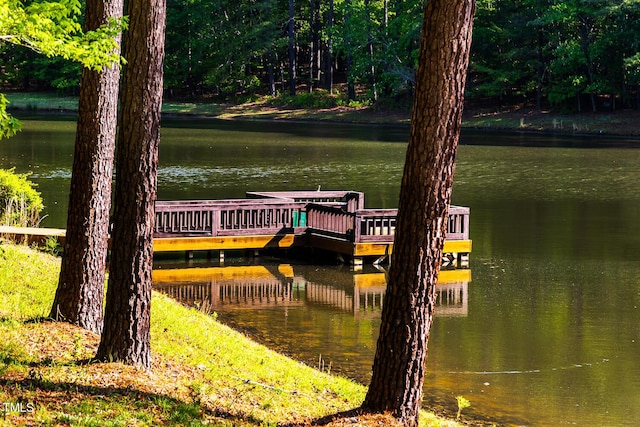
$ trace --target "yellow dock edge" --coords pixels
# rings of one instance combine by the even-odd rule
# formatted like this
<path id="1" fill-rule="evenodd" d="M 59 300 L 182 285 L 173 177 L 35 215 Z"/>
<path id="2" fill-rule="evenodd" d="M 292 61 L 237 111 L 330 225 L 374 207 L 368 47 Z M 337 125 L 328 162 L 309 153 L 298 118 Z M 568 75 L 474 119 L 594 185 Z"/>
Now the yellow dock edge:
<path id="1" fill-rule="evenodd" d="M 292 234 L 285 234 L 281 235 L 258 235 L 219 237 L 182 237 L 160 238 L 154 238 L 153 248 L 154 252 L 184 251 L 228 250 L 256 249 L 273 248 L 287 248 L 295 245 L 296 236 Z"/>
<path id="2" fill-rule="evenodd" d="M 355 243 L 353 246 L 353 256 L 359 257 L 370 256 L 381 256 L 390 255 L 393 251 L 393 243 Z M 472 249 L 472 240 L 446 240 L 444 244 L 443 253 L 471 253 Z"/>

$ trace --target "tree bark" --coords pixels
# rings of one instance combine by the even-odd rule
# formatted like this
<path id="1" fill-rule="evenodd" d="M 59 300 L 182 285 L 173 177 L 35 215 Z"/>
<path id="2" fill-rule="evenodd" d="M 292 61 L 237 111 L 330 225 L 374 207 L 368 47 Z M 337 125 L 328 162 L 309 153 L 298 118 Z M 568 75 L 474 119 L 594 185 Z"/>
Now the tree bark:
<path id="1" fill-rule="evenodd" d="M 429 335 L 435 303 L 435 285 L 441 264 L 459 134 L 475 4 L 474 0 L 429 0 L 425 10 L 409 143 L 401 188 L 394 248 L 394 259 L 390 269 L 371 383 L 362 408 L 371 412 L 390 411 L 407 426 L 417 426 L 421 402 Z"/>
<path id="2" fill-rule="evenodd" d="M 111 188 L 115 145 L 120 64 L 115 63 L 98 71 L 82 68 L 77 126 L 68 211 L 66 237 L 58 285 L 50 316 L 55 319 L 67 321 L 97 333 L 102 332 L 103 320 L 103 305 L 105 273 L 108 244 L 109 219 L 111 204 Z M 109 18 L 121 17 L 123 12 L 123 0 L 87 0 L 85 30 L 94 30 L 108 22 Z"/>
<path id="3" fill-rule="evenodd" d="M 117 143 L 116 167 L 111 266 L 106 300 L 104 329 L 96 358 L 105 361 L 117 361 L 150 368 L 150 323 L 151 279 L 153 252 L 153 232 L 155 221 L 154 205 L 156 197 L 158 152 L 163 80 L 164 32 L 166 13 L 166 0 L 131 0 L 128 4 L 129 28 L 125 40 L 125 57 L 127 64 L 124 68 L 123 86 L 119 119 L 120 128 Z"/>

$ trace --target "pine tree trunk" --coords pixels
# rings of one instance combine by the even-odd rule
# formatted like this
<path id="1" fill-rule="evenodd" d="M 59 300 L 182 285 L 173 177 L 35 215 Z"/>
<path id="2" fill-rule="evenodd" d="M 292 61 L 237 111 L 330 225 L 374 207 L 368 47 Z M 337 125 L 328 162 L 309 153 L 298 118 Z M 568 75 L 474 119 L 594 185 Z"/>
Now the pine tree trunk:
<path id="1" fill-rule="evenodd" d="M 153 254 L 153 232 L 155 221 L 155 204 L 157 184 L 157 170 L 163 74 L 164 42 L 164 29 L 166 13 L 166 0 L 133 0 L 128 3 L 129 29 L 125 39 L 125 58 L 127 62 L 124 73 L 116 157 L 116 184 L 115 188 L 112 245 L 110 271 L 106 302 L 104 330 L 97 354 L 98 360 L 117 361 L 150 368 L 150 324 L 151 278 Z"/>
<path id="2" fill-rule="evenodd" d="M 50 316 L 55 319 L 67 321 L 97 333 L 102 332 L 103 320 L 103 302 L 105 273 L 108 245 L 109 219 L 111 204 L 111 188 L 115 145 L 119 78 L 119 64 L 113 64 L 99 72 L 83 68 L 81 80 L 77 127 L 68 211 L 66 237 L 58 286 Z M 93 30 L 107 23 L 109 18 L 123 16 L 123 0 L 106 1 L 98 0 L 87 0 L 85 29 Z"/>
<path id="3" fill-rule="evenodd" d="M 425 13 L 410 136 L 402 182 L 394 247 L 394 258 L 389 273 L 388 285 L 383 306 L 382 321 L 375 358 L 371 383 L 362 408 L 372 412 L 391 411 L 408 426 L 417 426 L 422 394 L 429 333 L 435 305 L 435 285 L 441 263 L 452 185 L 463 103 L 463 97 L 471 38 L 472 20 L 475 4 L 474 0 L 428 0 Z"/>

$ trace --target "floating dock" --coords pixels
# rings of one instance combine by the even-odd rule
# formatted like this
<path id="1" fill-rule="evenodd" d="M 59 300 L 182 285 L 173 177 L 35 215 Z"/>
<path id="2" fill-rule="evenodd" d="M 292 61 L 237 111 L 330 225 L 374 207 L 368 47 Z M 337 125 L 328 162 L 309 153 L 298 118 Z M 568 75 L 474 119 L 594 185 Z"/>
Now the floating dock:
<path id="1" fill-rule="evenodd" d="M 352 191 L 296 191 L 292 192 L 248 192 L 245 199 L 198 201 L 157 201 L 156 206 L 156 219 L 154 245 L 154 252 L 179 251 L 218 251 L 223 262 L 225 250 L 252 250 L 257 251 L 273 248 L 284 249 L 304 247 L 328 251 L 350 260 L 355 267 L 362 265 L 365 259 L 372 259 L 374 264 L 391 259 L 396 222 L 397 209 L 364 209 L 364 193 Z M 444 247 L 444 266 L 467 266 L 472 245 L 469 235 L 469 207 L 450 206 L 447 230 L 447 237 Z"/>
<path id="2" fill-rule="evenodd" d="M 295 191 L 291 192 L 248 192 L 245 199 L 173 201 L 157 201 L 154 235 L 154 252 L 184 252 L 190 258 L 194 251 L 217 251 L 220 261 L 224 261 L 225 251 L 252 251 L 256 253 L 268 249 L 312 248 L 332 252 L 358 269 L 367 258 L 375 264 L 391 260 L 396 223 L 397 209 L 364 209 L 364 193 L 352 191 Z M 450 206 L 443 260 L 443 267 L 467 267 L 472 246 L 469 236 L 469 207 Z M 6 236 L 15 240 L 39 243 L 53 237 L 62 242 L 66 231 L 59 229 L 7 227 L 0 226 L 0 236 Z"/>

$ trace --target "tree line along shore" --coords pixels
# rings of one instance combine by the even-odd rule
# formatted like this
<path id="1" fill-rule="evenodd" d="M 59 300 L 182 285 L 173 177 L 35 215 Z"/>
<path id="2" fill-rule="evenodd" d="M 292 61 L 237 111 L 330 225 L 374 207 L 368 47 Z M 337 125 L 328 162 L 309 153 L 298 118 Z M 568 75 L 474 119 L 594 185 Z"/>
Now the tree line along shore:
<path id="1" fill-rule="evenodd" d="M 604 113 L 559 114 L 548 111 L 539 111 L 532 107 L 516 106 L 499 109 L 467 103 L 462 124 L 464 128 L 564 134 L 571 135 L 595 135 L 640 138 L 640 110 L 628 109 Z M 409 109 L 395 109 L 387 110 L 372 106 L 361 105 L 323 108 L 303 105 L 273 103 L 267 97 L 256 101 L 237 104 L 229 103 L 214 103 L 201 99 L 194 101 L 164 100 L 162 112 L 165 116 L 178 117 L 207 117 L 223 119 L 252 120 L 280 120 L 323 121 L 341 123 L 409 125 L 410 113 Z M 63 96 L 46 92 L 8 92 L 10 110 L 18 117 L 32 117 L 37 113 L 76 113 L 78 99 L 74 96 Z"/>

